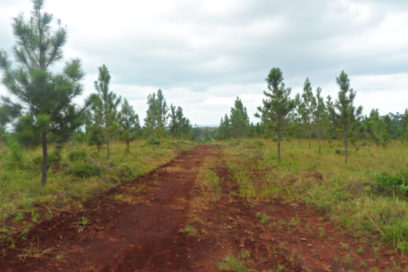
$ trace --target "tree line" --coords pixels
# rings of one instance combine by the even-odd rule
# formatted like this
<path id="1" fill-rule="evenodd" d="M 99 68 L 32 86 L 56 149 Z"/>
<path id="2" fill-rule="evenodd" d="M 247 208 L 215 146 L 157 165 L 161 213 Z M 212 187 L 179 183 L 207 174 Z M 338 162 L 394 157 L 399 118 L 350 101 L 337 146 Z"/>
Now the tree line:
<path id="1" fill-rule="evenodd" d="M 285 85 L 282 71 L 278 68 L 272 68 L 266 79 L 267 89 L 264 93 L 265 97 L 256 114 L 260 121 L 255 124 L 250 123 L 247 111 L 241 99 L 237 97 L 229 113 L 222 117 L 218 129 L 193 127 L 181 108 L 173 105 L 168 106 L 161 89 L 147 97 L 148 110 L 142 127 L 139 117 L 127 99 L 121 97 L 110 89 L 110 72 L 106 65 L 99 66 L 99 73 L 94 85 L 96 91 L 87 98 L 83 107 L 75 105 L 74 100 L 84 91 L 81 82 L 84 76 L 80 59 L 73 59 L 66 62 L 61 71 L 57 72 L 53 65 L 62 61 L 67 35 L 66 30 L 59 22 L 56 29 L 52 29 L 53 16 L 43 11 L 44 0 L 33 0 L 33 9 L 31 17 L 27 20 L 21 15 L 15 18 L 12 25 L 17 44 L 13 48 L 14 57 L 13 62 L 5 51 L 0 50 L 0 68 L 3 72 L 3 83 L 11 95 L 2 98 L 0 109 L 0 132 L 2 141 L 14 148 L 18 144 L 28 147 L 42 146 L 42 185 L 47 184 L 48 158 L 49 143 L 56 143 L 58 149 L 67 141 L 84 141 L 100 150 L 105 146 L 107 159 L 110 159 L 111 151 L 110 147 L 112 140 L 120 140 L 126 143 L 126 149 L 129 153 L 132 140 L 146 138 L 155 150 L 162 139 L 168 137 L 206 141 L 214 138 L 220 140 L 233 138 L 240 139 L 248 137 L 276 137 L 278 152 L 278 160 L 282 160 L 280 149 L 282 139 L 286 137 L 298 138 L 299 144 L 306 138 L 311 149 L 312 139 L 316 138 L 320 149 L 321 139 L 340 140 L 344 143 L 345 162 L 348 160 L 349 146 L 357 140 L 369 140 L 380 146 L 385 146 L 393 139 L 408 140 L 408 109 L 402 114 L 390 114 L 381 116 L 377 110 L 372 110 L 369 116 L 362 116 L 362 108 L 354 105 L 355 92 L 350 86 L 348 75 L 343 70 L 336 80 L 340 90 L 335 101 L 329 96 L 323 99 L 320 87 L 314 91 L 309 78 L 305 80 L 303 92 L 291 98 L 291 89 Z"/>
<path id="2" fill-rule="evenodd" d="M 285 86 L 283 74 L 279 68 L 272 68 L 266 79 L 268 91 L 264 91 L 263 105 L 258 108 L 258 112 L 254 115 L 261 120 L 256 124 L 249 123 L 249 118 L 247 112 L 240 99 L 236 98 L 234 106 L 229 115 L 222 116 L 216 138 L 220 140 L 246 137 L 275 137 L 277 144 L 278 160 L 281 160 L 280 146 L 283 137 L 297 138 L 300 146 L 303 139 L 307 139 L 309 149 L 312 147 L 312 139 L 317 139 L 318 150 L 321 151 L 321 139 L 334 140 L 341 140 L 344 145 L 345 161 L 347 164 L 350 144 L 358 142 L 372 142 L 379 146 L 385 147 L 392 140 L 398 139 L 402 141 L 408 141 L 408 108 L 403 114 L 397 113 L 380 116 L 378 109 L 373 109 L 368 116 L 363 116 L 361 106 L 355 106 L 354 101 L 356 93 L 351 87 L 348 75 L 343 70 L 336 79 L 339 89 L 338 96 L 335 101 L 331 96 L 323 97 L 320 86 L 314 92 L 310 79 L 306 78 L 302 92 L 291 98 L 291 89 Z"/>
<path id="3" fill-rule="evenodd" d="M 5 51 L 0 50 L 0 68 L 3 72 L 3 83 L 11 95 L 2 98 L 0 109 L 0 123 L 2 139 L 8 144 L 14 146 L 17 142 L 24 146 L 42 146 L 42 185 L 47 184 L 48 160 L 48 149 L 50 143 L 57 143 L 58 147 L 68 140 L 77 139 L 86 141 L 100 150 L 102 146 L 106 146 L 107 159 L 110 159 L 110 144 L 113 139 L 120 139 L 125 142 L 129 153 L 131 140 L 143 137 L 149 139 L 154 149 L 162 137 L 192 138 L 192 127 L 189 120 L 184 116 L 182 108 L 171 105 L 169 109 L 161 89 L 149 95 L 147 100 L 148 106 L 144 127 L 140 125 L 139 117 L 128 101 L 115 94 L 110 88 L 110 74 L 108 68 L 103 64 L 99 69 L 99 75 L 95 83 L 95 92 L 87 98 L 84 107 L 79 107 L 74 104 L 73 100 L 83 92 L 81 81 L 84 75 L 79 58 L 68 61 L 60 72 L 55 72 L 52 66 L 63 59 L 63 47 L 66 43 L 67 33 L 65 28 L 59 22 L 56 30 L 52 29 L 53 16 L 43 11 L 44 0 L 33 0 L 33 10 L 31 16 L 27 21 L 22 14 L 14 19 L 12 26 L 16 40 L 16 44 L 13 48 L 14 58 L 14 64 Z"/>

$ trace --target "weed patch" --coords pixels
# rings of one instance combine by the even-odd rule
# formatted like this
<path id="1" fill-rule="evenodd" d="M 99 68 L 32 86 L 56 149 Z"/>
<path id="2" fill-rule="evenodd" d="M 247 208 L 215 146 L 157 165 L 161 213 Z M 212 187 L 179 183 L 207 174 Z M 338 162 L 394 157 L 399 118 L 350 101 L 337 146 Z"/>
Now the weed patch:
<path id="1" fill-rule="evenodd" d="M 256 218 L 259 219 L 262 224 L 267 224 L 270 220 L 270 218 L 266 213 L 262 212 L 257 212 L 256 214 Z"/>
<path id="2" fill-rule="evenodd" d="M 74 150 L 68 153 L 68 157 L 69 161 L 74 162 L 80 161 L 84 161 L 86 160 L 88 156 L 86 152 L 82 150 Z"/>
<path id="3" fill-rule="evenodd" d="M 87 178 L 96 176 L 97 177 L 101 176 L 105 171 L 104 168 L 98 165 L 88 163 L 84 162 L 76 162 L 78 163 L 74 164 L 72 168 L 67 171 L 67 173 L 76 177 L 81 178 Z"/>
<path id="4" fill-rule="evenodd" d="M 240 260 L 236 258 L 232 255 L 228 255 L 223 262 L 218 265 L 218 269 L 222 271 L 245 272 L 249 272 L 250 271 Z"/>

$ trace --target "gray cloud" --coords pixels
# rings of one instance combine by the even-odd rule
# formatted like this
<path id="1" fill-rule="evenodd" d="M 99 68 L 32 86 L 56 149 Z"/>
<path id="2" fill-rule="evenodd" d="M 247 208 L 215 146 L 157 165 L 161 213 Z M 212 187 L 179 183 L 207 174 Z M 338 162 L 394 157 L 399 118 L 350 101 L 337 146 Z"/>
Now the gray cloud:
<path id="1" fill-rule="evenodd" d="M 218 123 L 220 117 L 230 109 L 236 96 L 241 96 L 252 116 L 262 99 L 262 91 L 265 87 L 264 79 L 270 68 L 277 66 L 283 70 L 287 85 L 293 87 L 294 92 L 301 90 L 304 79 L 308 76 L 315 87 L 322 86 L 324 94 L 336 95 L 335 79 L 342 69 L 349 73 L 353 87 L 357 90 L 357 100 L 366 108 L 378 107 L 383 114 L 389 111 L 402 111 L 408 103 L 407 84 L 408 80 L 408 2 L 401 0 L 384 1 L 342 0 L 296 0 L 292 1 L 260 0 L 248 1 L 242 0 L 206 1 L 177 0 L 173 1 L 153 0 L 148 2 L 119 0 L 113 2 L 105 0 L 69 0 L 48 1 L 45 8 L 68 26 L 69 39 L 65 54 L 67 58 L 80 57 L 88 74 L 85 80 L 86 94 L 92 93 L 98 65 L 107 64 L 113 76 L 112 88 L 130 99 L 140 115 L 144 116 L 146 95 L 158 88 L 164 89 L 167 99 L 171 102 L 182 106 L 193 122 L 200 124 Z M 9 48 L 14 44 L 9 20 L 21 11 L 28 13 L 31 5 L 29 0 L 7 1 L 0 2 L 0 34 L 2 38 L 0 47 Z M 360 95 L 370 95 L 370 99 L 359 99 Z M 397 101 L 393 102 L 388 99 L 397 96 Z"/>

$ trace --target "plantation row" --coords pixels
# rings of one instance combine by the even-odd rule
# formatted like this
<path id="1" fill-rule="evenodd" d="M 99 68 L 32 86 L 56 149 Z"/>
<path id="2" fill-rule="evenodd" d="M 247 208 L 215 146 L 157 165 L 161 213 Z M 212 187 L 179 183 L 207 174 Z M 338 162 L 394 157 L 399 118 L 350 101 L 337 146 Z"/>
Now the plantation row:
<path id="1" fill-rule="evenodd" d="M 96 92 L 85 99 L 85 107 L 78 107 L 72 100 L 83 92 L 81 81 L 84 75 L 79 59 L 68 61 L 61 74 L 51 71 L 51 66 L 62 59 L 62 48 L 66 41 L 66 30 L 60 26 L 53 33 L 51 29 L 52 15 L 43 12 L 43 0 L 35 0 L 32 16 L 28 21 L 21 16 L 14 19 L 13 28 L 17 42 L 14 48 L 15 66 L 10 60 L 5 51 L 0 51 L 0 67 L 3 71 L 3 82 L 12 97 L 3 97 L 3 102 L 0 108 L 0 122 L 2 139 L 13 152 L 19 149 L 18 145 L 29 147 L 42 146 L 42 182 L 44 186 L 47 182 L 48 156 L 48 145 L 56 142 L 58 147 L 69 140 L 84 142 L 94 146 L 99 150 L 105 145 L 108 160 L 110 156 L 110 141 L 118 139 L 126 143 L 129 152 L 131 141 L 142 138 L 148 139 L 154 149 L 163 137 L 203 140 L 251 137 L 275 137 L 278 145 L 278 160 L 281 160 L 280 147 L 282 139 L 288 136 L 300 140 L 307 137 L 311 148 L 311 139 L 316 137 L 320 151 L 320 140 L 324 138 L 329 140 L 340 139 L 344 142 L 344 154 L 347 163 L 350 143 L 354 143 L 358 140 L 375 142 L 378 146 L 385 146 L 393 139 L 405 140 L 408 135 L 408 110 L 403 114 L 392 114 L 380 116 L 378 110 L 372 110 L 369 116 L 362 116 L 362 108 L 353 105 L 356 93 L 350 86 L 350 81 L 346 72 L 341 72 L 337 80 L 340 90 L 335 101 L 329 96 L 324 100 L 319 87 L 314 93 L 310 80 L 306 79 L 302 93 L 291 99 L 291 89 L 285 86 L 282 71 L 278 68 L 272 68 L 266 80 L 268 89 L 265 93 L 265 98 L 256 115 L 261 121 L 256 124 L 250 124 L 248 114 L 241 100 L 237 98 L 230 114 L 222 117 L 218 130 L 212 129 L 193 128 L 189 120 L 184 116 L 182 108 L 172 105 L 168 106 L 161 89 L 147 97 L 148 109 L 142 128 L 138 115 L 126 99 L 118 96 L 109 87 L 111 77 L 108 68 L 103 64 L 99 69 L 99 76 L 95 83 Z M 14 157 L 18 161 L 18 153 Z"/>
<path id="2" fill-rule="evenodd" d="M 273 68 L 267 77 L 268 91 L 264 93 L 266 97 L 263 101 L 263 106 L 259 107 L 256 115 L 261 121 L 256 124 L 250 123 L 246 109 L 240 99 L 236 99 L 234 106 L 231 110 L 230 115 L 226 115 L 221 119 L 216 138 L 221 140 L 233 138 L 254 137 L 275 137 L 278 142 L 278 160 L 280 160 L 280 140 L 285 136 L 298 139 L 300 145 L 302 139 L 308 139 L 308 145 L 311 149 L 312 138 L 317 139 L 320 152 L 322 139 L 333 140 L 342 140 L 344 144 L 345 159 L 347 164 L 350 144 L 373 142 L 378 146 L 386 147 L 394 138 L 405 142 L 408 138 L 408 109 L 402 114 L 397 113 L 380 116 L 378 109 L 373 109 L 368 116 L 362 116 L 362 106 L 357 107 L 353 104 L 356 93 L 350 86 L 350 81 L 347 74 L 343 71 L 336 80 L 340 88 L 337 100 L 333 101 L 332 96 L 327 96 L 326 100 L 321 96 L 322 88 L 317 88 L 314 94 L 310 80 L 306 79 L 302 93 L 296 95 L 294 99 L 290 98 L 291 89 L 284 86 L 282 71 L 278 68 Z"/>
<path id="3" fill-rule="evenodd" d="M 246 141 L 231 140 L 222 142 L 227 163 L 234 176 L 234 180 L 238 183 L 240 196 L 252 203 L 268 202 L 275 197 L 284 197 L 286 202 L 298 204 L 300 202 L 312 207 L 328 217 L 334 222 L 353 233 L 355 237 L 362 239 L 361 243 L 369 245 L 367 237 L 373 237 L 375 242 L 370 251 L 378 252 L 385 243 L 393 246 L 404 254 L 408 253 L 408 174 L 406 167 L 408 158 L 404 143 L 396 141 L 391 142 L 386 149 L 379 151 L 375 145 L 365 145 L 356 150 L 350 158 L 349 164 L 342 163 L 342 154 L 338 154 L 337 150 L 343 146 L 343 142 L 321 140 L 322 150 L 309 149 L 307 145 L 299 146 L 296 141 L 285 141 L 283 147 L 283 153 L 287 159 L 280 162 L 277 161 L 277 146 L 268 139 L 253 138 Z M 317 146 L 317 140 L 312 138 L 312 144 Z"/>
<path id="4" fill-rule="evenodd" d="M 47 185 L 47 175 L 50 163 L 48 148 L 50 143 L 57 143 L 57 149 L 62 149 L 62 144 L 70 140 L 75 141 L 85 141 L 91 145 L 95 145 L 99 151 L 102 145 L 106 145 L 107 159 L 111 156 L 110 144 L 112 140 L 119 139 L 125 142 L 129 153 L 131 141 L 143 137 L 148 139 L 155 146 L 163 136 L 192 139 L 192 127 L 189 120 L 184 116 L 182 108 L 171 105 L 169 108 L 161 90 L 148 96 L 148 108 L 143 128 L 141 127 L 138 116 L 127 100 L 120 97 L 110 90 L 110 74 L 107 67 L 103 64 L 99 69 L 99 76 L 95 84 L 96 93 L 91 95 L 86 99 L 84 107 L 80 108 L 73 103 L 74 99 L 82 93 L 83 89 L 81 82 L 84 75 L 81 66 L 81 62 L 77 59 L 67 62 L 61 73 L 54 73 L 51 67 L 62 59 L 62 48 L 66 41 L 66 30 L 60 26 L 53 33 L 51 29 L 52 15 L 43 11 L 43 0 L 35 0 L 31 19 L 25 20 L 22 15 L 14 19 L 13 28 L 17 42 L 14 48 L 15 66 L 10 60 L 5 51 L 0 51 L 0 67 L 3 71 L 3 82 L 10 93 L 10 97 L 3 97 L 3 102 L 0 109 L 1 138 L 9 147 L 12 152 L 12 165 L 22 166 L 20 146 L 29 147 L 42 146 L 42 184 Z"/>

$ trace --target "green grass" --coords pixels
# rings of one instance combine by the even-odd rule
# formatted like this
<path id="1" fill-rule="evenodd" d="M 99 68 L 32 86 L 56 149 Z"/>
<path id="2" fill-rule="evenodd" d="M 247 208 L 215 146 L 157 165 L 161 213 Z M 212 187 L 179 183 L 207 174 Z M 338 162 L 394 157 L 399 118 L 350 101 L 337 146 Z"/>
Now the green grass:
<path id="1" fill-rule="evenodd" d="M 163 142 L 155 151 L 143 140 L 132 142 L 130 151 L 127 155 L 125 143 L 113 143 L 111 147 L 111 161 L 106 160 L 106 150 L 102 148 L 99 153 L 96 148 L 81 144 L 67 143 L 58 159 L 54 146 L 49 147 L 50 163 L 48 183 L 45 187 L 41 186 L 41 149 L 27 150 L 22 150 L 23 157 L 18 159 L 18 164 L 14 163 L 16 159 L 11 157 L 11 150 L 4 146 L 0 146 L 0 192 L 0 229 L 7 219 L 13 218 L 14 224 L 22 223 L 27 215 L 32 217 L 36 223 L 42 220 L 38 207 L 44 207 L 48 212 L 47 217 L 51 217 L 55 208 L 71 208 L 76 206 L 81 207 L 80 203 L 96 193 L 106 191 L 122 183 L 132 180 L 149 172 L 169 161 L 177 155 L 177 151 L 191 148 L 195 145 L 191 142 L 167 140 Z"/>
<path id="2" fill-rule="evenodd" d="M 221 195 L 221 190 L 220 179 L 216 173 L 215 170 L 217 162 L 215 159 L 207 158 L 200 169 L 197 178 L 200 182 L 199 183 L 204 196 L 207 203 L 214 203 L 220 199 Z"/>
<path id="3" fill-rule="evenodd" d="M 185 228 L 185 231 L 188 235 L 193 236 L 197 235 L 197 231 L 193 226 L 189 225 L 188 224 Z"/>
<path id="4" fill-rule="evenodd" d="M 227 163 L 240 187 L 240 196 L 249 202 L 255 204 L 260 201 L 269 201 L 275 196 L 283 196 L 289 201 L 295 201 L 302 202 L 317 208 L 332 220 L 350 229 L 357 235 L 368 235 L 376 237 L 383 243 L 392 245 L 404 253 L 408 252 L 408 198 L 402 193 L 395 194 L 395 190 L 384 191 L 378 185 L 378 173 L 385 173 L 390 176 L 400 177 L 402 173 L 407 173 L 408 157 L 408 146 L 396 141 L 384 148 L 366 144 L 351 148 L 349 162 L 345 165 L 342 143 L 338 142 L 329 143 L 324 141 L 320 153 L 315 140 L 310 150 L 304 141 L 300 147 L 297 141 L 286 141 L 282 143 L 282 161 L 278 164 L 276 143 L 270 139 L 252 139 L 240 142 L 232 141 L 222 142 Z"/>
<path id="5" fill-rule="evenodd" d="M 228 255 L 225 259 L 223 263 L 222 261 L 218 266 L 218 269 L 222 271 L 226 271 L 243 272 L 248 272 L 250 271 L 240 260 L 236 258 L 232 255 Z"/>
<path id="6" fill-rule="evenodd" d="M 256 214 L 256 218 L 259 219 L 262 224 L 266 224 L 270 221 L 270 217 L 265 213 L 257 212 Z"/>

